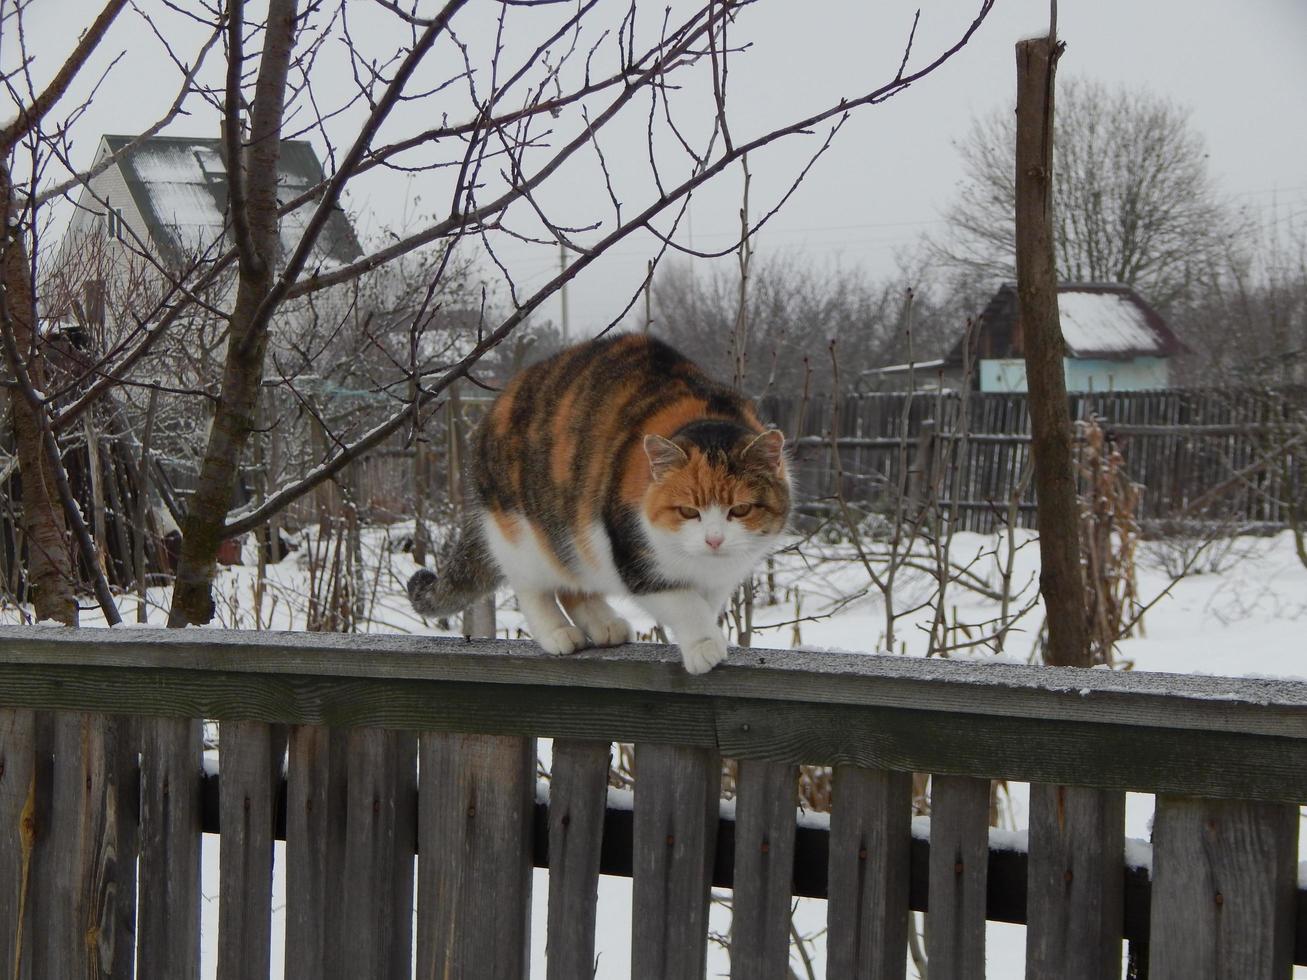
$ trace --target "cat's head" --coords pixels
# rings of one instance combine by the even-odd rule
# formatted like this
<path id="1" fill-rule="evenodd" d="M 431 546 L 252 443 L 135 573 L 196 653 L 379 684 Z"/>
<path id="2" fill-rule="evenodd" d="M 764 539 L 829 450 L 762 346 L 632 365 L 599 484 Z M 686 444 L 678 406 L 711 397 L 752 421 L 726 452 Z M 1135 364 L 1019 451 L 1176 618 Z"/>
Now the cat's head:
<path id="1" fill-rule="evenodd" d="M 644 498 L 644 512 L 649 525 L 684 557 L 708 559 L 754 557 L 769 549 L 786 525 L 790 507 L 790 487 L 782 432 L 773 429 L 758 433 L 732 422 L 706 419 L 686 426 L 669 439 L 646 434 L 644 444 L 653 476 Z"/>

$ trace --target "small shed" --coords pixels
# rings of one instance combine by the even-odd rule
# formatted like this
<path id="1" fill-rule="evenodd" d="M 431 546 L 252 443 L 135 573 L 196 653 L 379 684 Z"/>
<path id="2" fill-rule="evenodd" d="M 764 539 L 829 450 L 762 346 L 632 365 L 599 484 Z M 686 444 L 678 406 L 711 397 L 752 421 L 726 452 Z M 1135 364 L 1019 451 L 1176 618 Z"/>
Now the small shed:
<path id="1" fill-rule="evenodd" d="M 82 194 L 63 247 L 78 247 L 79 236 L 97 232 L 112 240 L 126 240 L 128 228 L 152 247 L 165 262 L 180 265 L 210 250 L 214 242 L 223 240 L 227 222 L 228 189 L 224 142 L 217 138 L 152 136 L 118 158 L 113 164 L 96 174 L 105 158 L 124 151 L 136 137 L 106 134 L 100 141 L 92 167 L 93 177 Z M 278 199 L 285 203 L 322 184 L 326 176 L 312 145 L 302 140 L 284 140 L 281 147 L 278 178 Z M 309 270 L 334 267 L 357 259 L 363 253 L 348 217 L 339 208 L 332 213 L 310 259 Z M 318 203 L 314 198 L 282 217 L 280 231 L 284 251 L 293 249 Z"/>
<path id="2" fill-rule="evenodd" d="M 1064 368 L 1068 392 L 1117 391 L 1164 388 L 1170 385 L 1170 358 L 1188 351 L 1153 307 L 1132 287 L 1118 283 L 1061 283 L 1058 288 L 1058 304 L 1065 345 Z M 971 340 L 972 387 L 983 392 L 1026 392 L 1024 339 L 1015 284 L 1005 283 L 1000 287 L 977 320 Z M 964 365 L 965 335 L 958 340 L 941 365 L 944 375 L 961 383 Z"/>

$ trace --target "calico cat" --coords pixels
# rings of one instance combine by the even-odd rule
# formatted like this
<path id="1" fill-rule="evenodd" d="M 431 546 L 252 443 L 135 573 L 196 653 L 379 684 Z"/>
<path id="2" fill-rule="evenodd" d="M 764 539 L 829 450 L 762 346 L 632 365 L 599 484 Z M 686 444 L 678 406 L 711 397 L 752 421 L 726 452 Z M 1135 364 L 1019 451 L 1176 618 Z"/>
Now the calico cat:
<path id="1" fill-rule="evenodd" d="M 533 637 L 548 653 L 567 654 L 588 645 L 617 645 L 630 639 L 630 626 L 603 600 L 605 595 L 629 595 L 673 635 L 689 673 L 705 673 L 725 657 L 728 645 L 716 621 L 727 598 L 761 558 L 776 547 L 789 515 L 791 493 L 782 432 L 762 426 L 751 401 L 705 376 L 694 364 L 662 341 L 639 335 L 617 335 L 579 344 L 519 373 L 493 402 L 474 439 L 471 517 L 440 563 L 440 575 L 421 568 L 406 585 L 414 609 L 427 616 L 443 616 L 464 608 L 506 579 L 513 588 Z"/>

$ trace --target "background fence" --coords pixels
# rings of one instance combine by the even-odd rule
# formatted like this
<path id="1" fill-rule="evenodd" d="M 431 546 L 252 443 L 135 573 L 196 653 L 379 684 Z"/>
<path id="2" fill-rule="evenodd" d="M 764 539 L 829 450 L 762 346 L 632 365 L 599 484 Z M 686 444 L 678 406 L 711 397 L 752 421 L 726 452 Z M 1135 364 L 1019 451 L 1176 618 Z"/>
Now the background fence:
<path id="1" fill-rule="evenodd" d="M 880 509 L 911 488 L 932 465 L 943 466 L 940 504 L 957 508 L 959 529 L 989 531 L 1005 522 L 1013 492 L 1019 489 L 1018 524 L 1034 526 L 1034 490 L 1023 476 L 1029 464 L 1030 426 L 1025 394 L 893 392 L 850 396 L 770 397 L 763 401 L 763 414 L 795 440 L 801 497 L 811 505 L 842 492 L 846 499 Z M 1167 390 L 1070 395 L 1072 420 L 1098 419 L 1124 456 L 1128 476 L 1145 489 L 1138 514 L 1144 521 L 1217 520 L 1240 524 L 1285 525 L 1290 501 L 1303 502 L 1307 489 L 1307 389 L 1279 391 Z"/>

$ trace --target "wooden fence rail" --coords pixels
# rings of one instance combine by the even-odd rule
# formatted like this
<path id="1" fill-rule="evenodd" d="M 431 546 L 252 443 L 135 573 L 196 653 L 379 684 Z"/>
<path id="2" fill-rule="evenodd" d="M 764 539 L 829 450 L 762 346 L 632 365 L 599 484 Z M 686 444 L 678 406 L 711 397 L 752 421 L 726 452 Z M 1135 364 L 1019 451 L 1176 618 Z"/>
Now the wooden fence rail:
<path id="1" fill-rule="evenodd" d="M 634 894 L 631 976 L 703 977 L 709 886 L 729 883 L 737 892 L 735 977 L 786 977 L 787 950 L 776 933 L 792 894 L 823 894 L 828 900 L 828 977 L 903 977 L 908 907 L 928 909 L 928 950 L 956 976 L 981 976 L 986 916 L 1027 920 L 1027 977 L 1117 976 L 1123 935 L 1147 941 L 1152 978 L 1286 977 L 1305 951 L 1297 885 L 1298 802 L 1307 800 L 1307 684 L 744 649 L 704 678 L 685 675 L 674 650 L 650 644 L 553 659 L 526 642 L 230 632 L 11 628 L 0 630 L 0 967 L 15 978 L 198 976 L 199 836 L 214 820 L 213 779 L 200 780 L 199 718 L 221 723 L 219 976 L 268 976 L 272 840 L 286 835 L 288 977 L 525 977 L 533 863 L 550 866 L 549 977 L 591 976 L 597 875 L 627 861 Z M 1029 854 L 1004 857 L 986 844 L 987 779 L 1032 781 Z M 1152 882 L 1123 871 L 1123 791 L 1157 792 Z M 795 821 L 794 764 L 836 767 L 829 832 Z M 607 806 L 608 744 L 636 743 L 637 785 L 629 821 Z M 928 855 L 909 824 L 911 772 L 937 776 Z M 742 760 L 734 821 L 722 822 L 718 802 L 719 757 Z M 535 737 L 555 738 L 552 792 L 537 802 Z"/>
<path id="2" fill-rule="evenodd" d="M 943 486 L 947 508 L 956 506 L 959 529 L 989 532 L 1005 522 L 1012 493 L 1019 491 L 1018 524 L 1034 526 L 1033 488 L 1021 479 L 1029 464 L 1030 428 L 1024 393 L 885 392 L 835 398 L 774 396 L 763 399 L 763 415 L 783 428 L 795 446 L 801 499 L 813 504 L 842 492 L 846 499 L 876 508 L 891 507 L 894 497 L 906 484 L 904 469 L 922 468 L 922 439 L 949 475 Z M 1224 522 L 1284 526 L 1292 500 L 1302 509 L 1307 490 L 1307 390 L 1300 387 L 1279 391 L 1185 389 L 1074 394 L 1069 397 L 1072 420 L 1099 419 L 1123 452 L 1128 476 L 1144 488 L 1138 517 L 1147 521 L 1219 519 Z"/>

